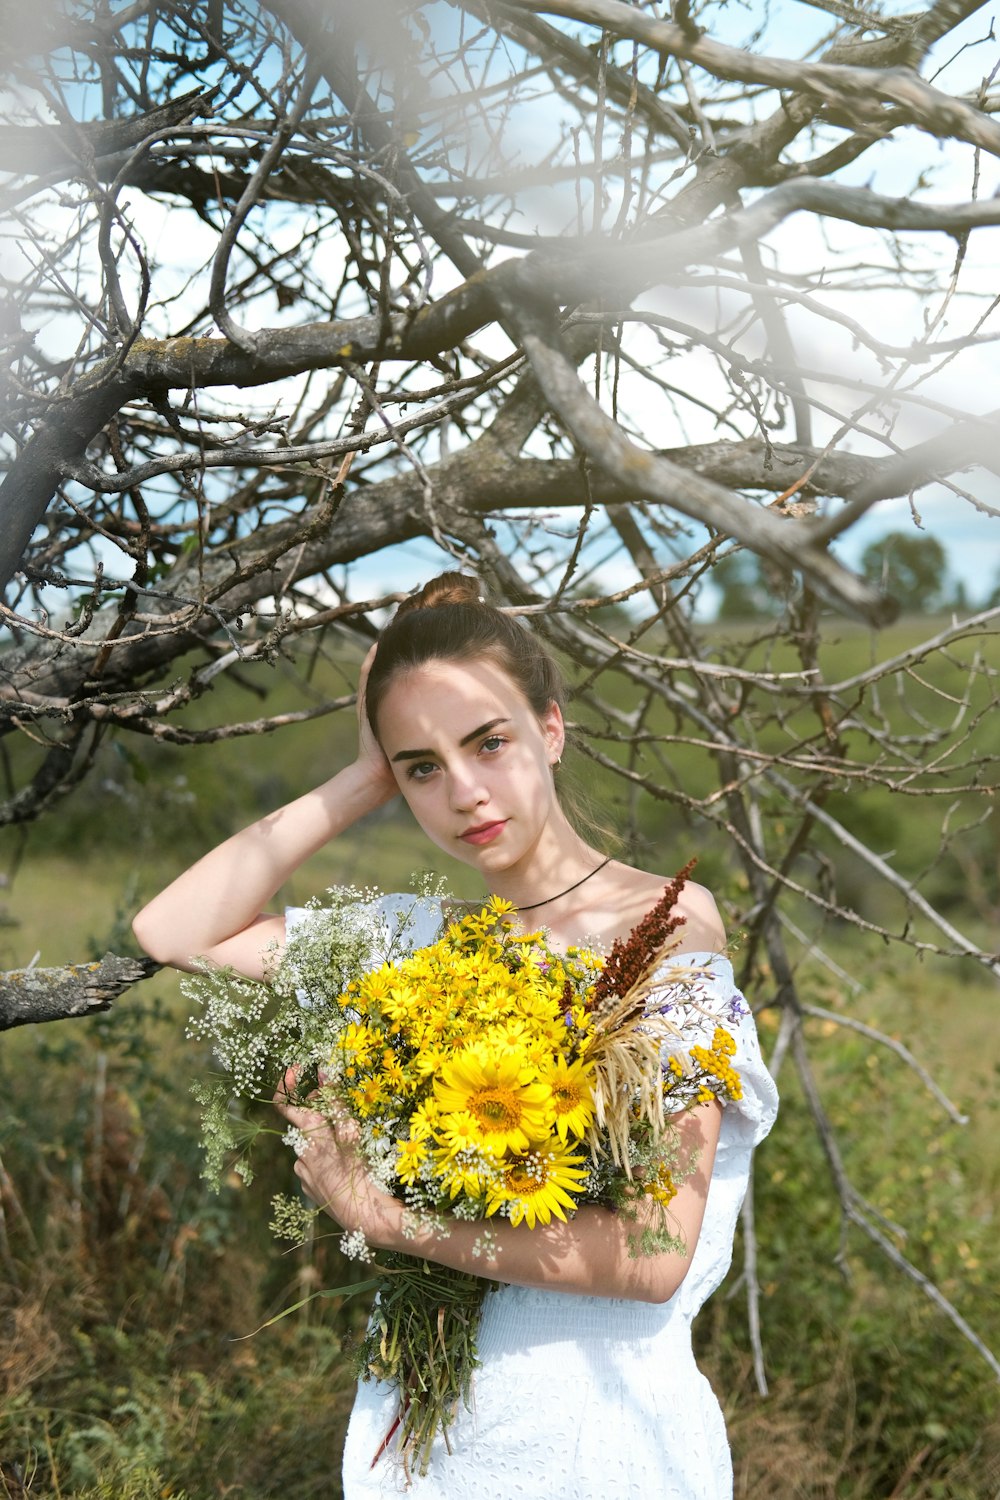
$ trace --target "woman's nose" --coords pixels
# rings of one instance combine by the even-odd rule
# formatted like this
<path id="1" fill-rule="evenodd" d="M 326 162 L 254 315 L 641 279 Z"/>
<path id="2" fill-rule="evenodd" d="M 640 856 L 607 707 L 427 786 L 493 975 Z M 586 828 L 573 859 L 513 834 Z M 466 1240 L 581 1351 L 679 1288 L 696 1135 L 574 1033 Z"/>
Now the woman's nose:
<path id="1" fill-rule="evenodd" d="M 488 801 L 490 795 L 473 769 L 462 768 L 451 772 L 449 779 L 451 805 L 455 811 L 468 812 Z"/>

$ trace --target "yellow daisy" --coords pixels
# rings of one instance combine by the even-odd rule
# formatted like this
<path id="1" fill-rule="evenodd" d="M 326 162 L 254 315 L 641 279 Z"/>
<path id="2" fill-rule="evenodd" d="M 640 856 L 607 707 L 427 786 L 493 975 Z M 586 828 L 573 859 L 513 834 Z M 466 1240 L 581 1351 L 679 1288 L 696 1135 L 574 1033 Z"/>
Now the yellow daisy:
<path id="1" fill-rule="evenodd" d="M 359 1085 L 349 1090 L 349 1097 L 359 1118 L 368 1119 L 377 1114 L 388 1101 L 381 1079 L 377 1075 L 365 1077 Z"/>
<path id="2" fill-rule="evenodd" d="M 569 1134 L 581 1139 L 594 1119 L 593 1068 L 580 1059 L 569 1064 L 561 1054 L 552 1058 L 539 1069 L 540 1077 L 551 1089 L 556 1128 L 564 1144 Z"/>
<path id="3" fill-rule="evenodd" d="M 414 1071 L 418 1077 L 425 1079 L 436 1075 L 444 1065 L 449 1055 L 447 1051 L 439 1045 L 430 1042 L 425 1044 L 413 1059 L 412 1066 Z"/>
<path id="4" fill-rule="evenodd" d="M 456 1054 L 442 1069 L 434 1084 L 434 1094 L 443 1112 L 466 1111 L 476 1120 L 485 1149 L 499 1153 L 506 1151 L 522 1152 L 528 1149 L 529 1140 L 546 1136 L 551 1115 L 551 1089 L 536 1079 L 516 1052 L 495 1050 L 483 1045 L 474 1045 Z"/>
<path id="5" fill-rule="evenodd" d="M 339 1039 L 339 1045 L 348 1063 L 363 1067 L 370 1061 L 379 1043 L 378 1033 L 364 1023 L 350 1022 Z"/>
<path id="6" fill-rule="evenodd" d="M 504 1206 L 513 1226 L 525 1221 L 530 1229 L 534 1229 L 537 1220 L 546 1226 L 554 1215 L 565 1222 L 565 1208 L 575 1208 L 577 1200 L 571 1195 L 582 1194 L 586 1170 L 580 1165 L 584 1160 L 583 1155 L 564 1148 L 554 1136 L 546 1143 L 532 1147 L 510 1164 L 499 1182 L 487 1188 L 487 1213 L 492 1214 Z"/>
<path id="7" fill-rule="evenodd" d="M 483 1191 L 483 1174 L 480 1169 L 480 1162 L 477 1157 L 469 1160 L 462 1156 L 454 1156 L 444 1151 L 434 1153 L 434 1174 L 436 1179 L 447 1191 L 453 1200 L 461 1193 L 473 1198 L 480 1198 Z"/>
<path id="8" fill-rule="evenodd" d="M 424 1140 L 432 1136 L 437 1127 L 440 1116 L 440 1110 L 434 1098 L 428 1098 L 421 1103 L 410 1117 L 410 1138 Z"/>
<path id="9" fill-rule="evenodd" d="M 427 1158 L 426 1144 L 421 1140 L 398 1140 L 396 1147 L 397 1155 L 396 1174 L 403 1183 L 412 1184 L 420 1174 L 421 1169 Z"/>

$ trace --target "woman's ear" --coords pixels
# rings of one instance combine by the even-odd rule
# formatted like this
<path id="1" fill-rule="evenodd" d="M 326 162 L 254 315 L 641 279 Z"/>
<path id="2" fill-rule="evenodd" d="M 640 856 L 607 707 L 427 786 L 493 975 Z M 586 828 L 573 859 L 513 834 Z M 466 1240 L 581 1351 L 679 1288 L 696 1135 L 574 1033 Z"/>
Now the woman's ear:
<path id="1" fill-rule="evenodd" d="M 553 700 L 539 720 L 551 766 L 557 764 L 561 758 L 565 745 L 566 733 L 564 719 L 559 705 Z"/>

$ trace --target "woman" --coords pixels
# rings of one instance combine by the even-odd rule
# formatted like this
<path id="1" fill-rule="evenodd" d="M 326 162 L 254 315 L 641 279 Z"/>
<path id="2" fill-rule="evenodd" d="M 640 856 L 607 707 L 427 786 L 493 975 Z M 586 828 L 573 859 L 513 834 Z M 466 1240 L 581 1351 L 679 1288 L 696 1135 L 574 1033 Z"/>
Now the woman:
<path id="1" fill-rule="evenodd" d="M 776 1093 L 759 1055 L 752 1020 L 744 1013 L 736 1031 L 743 1100 L 703 1105 L 678 1118 L 679 1131 L 697 1161 L 671 1206 L 684 1252 L 632 1257 L 628 1224 L 601 1208 L 586 1206 L 569 1222 L 530 1229 L 500 1221 L 485 1253 L 474 1222 L 404 1235 L 401 1206 L 367 1178 L 346 1128 L 334 1134 L 319 1115 L 276 1098 L 284 1117 L 310 1134 L 310 1146 L 294 1167 L 307 1193 L 349 1231 L 359 1229 L 376 1248 L 405 1251 L 503 1283 L 485 1302 L 471 1409 L 459 1411 L 449 1431 L 450 1453 L 439 1439 L 427 1477 L 412 1478 L 411 1493 L 440 1500 L 619 1496 L 684 1500 L 723 1500 L 732 1493 L 731 1465 L 720 1408 L 690 1352 L 693 1315 L 726 1273 L 752 1149 L 774 1122 Z M 364 665 L 359 701 L 359 756 L 320 787 L 226 841 L 155 898 L 134 920 L 137 938 L 154 958 L 183 968 L 200 955 L 259 979 L 274 944 L 285 940 L 286 918 L 261 911 L 298 865 L 360 818 L 402 793 L 427 838 L 477 871 L 491 892 L 511 900 L 526 931 L 545 925 L 552 947 L 611 943 L 627 934 L 663 893 L 663 879 L 604 857 L 573 829 L 559 802 L 554 779 L 565 739 L 558 669 L 528 630 L 480 600 L 474 580 L 447 573 L 402 605 Z M 360 1386 L 344 1449 L 344 1493 L 348 1500 L 399 1493 L 409 1482 L 384 1439 L 396 1418 L 394 1391 L 369 1382 Z M 705 1004 L 732 1019 L 735 992 L 716 905 L 707 891 L 689 882 L 682 891 L 683 949 L 712 964 Z M 442 914 L 428 901 L 409 937 L 415 947 L 433 940 Z"/>

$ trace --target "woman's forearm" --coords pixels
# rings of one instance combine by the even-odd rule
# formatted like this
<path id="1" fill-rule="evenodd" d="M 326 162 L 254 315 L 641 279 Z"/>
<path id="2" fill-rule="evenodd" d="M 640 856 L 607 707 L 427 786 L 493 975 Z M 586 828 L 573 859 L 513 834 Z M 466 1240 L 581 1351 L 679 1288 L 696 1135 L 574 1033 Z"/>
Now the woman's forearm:
<path id="1" fill-rule="evenodd" d="M 642 1225 L 595 1206 L 584 1206 L 566 1223 L 554 1219 L 548 1226 L 513 1226 L 504 1219 L 473 1223 L 452 1220 L 445 1231 L 422 1231 L 411 1237 L 395 1226 L 386 1236 L 392 1243 L 380 1247 L 419 1256 L 470 1274 L 517 1285 L 565 1293 L 663 1303 L 674 1294 L 686 1273 L 697 1236 L 690 1240 L 677 1229 L 685 1247 L 684 1252 L 667 1251 L 648 1255 L 630 1253 L 630 1239 L 640 1234 Z"/>
<path id="2" fill-rule="evenodd" d="M 282 919 L 262 915 L 279 888 L 305 860 L 363 816 L 389 800 L 396 790 L 361 761 L 355 762 L 322 785 L 235 834 L 196 863 L 143 908 L 134 919 L 133 930 L 142 947 L 159 962 L 189 968 L 194 957 L 206 957 L 260 978 L 267 948 L 283 931 Z"/>
<path id="3" fill-rule="evenodd" d="M 698 1241 L 721 1124 L 722 1106 L 713 1102 L 677 1118 L 683 1156 L 689 1156 L 692 1165 L 669 1209 L 670 1227 L 682 1242 L 683 1251 L 631 1255 L 629 1242 L 642 1232 L 643 1224 L 594 1206 L 583 1206 L 568 1222 L 514 1226 L 502 1218 L 474 1222 L 449 1220 L 444 1229 L 422 1228 L 412 1232 L 403 1204 L 375 1187 L 353 1147 L 340 1145 L 319 1114 L 283 1106 L 282 1113 L 309 1133 L 313 1142 L 295 1167 L 310 1196 L 350 1230 L 360 1229 L 373 1247 L 419 1256 L 485 1278 L 539 1289 L 661 1303 L 673 1296 L 685 1276 Z"/>

